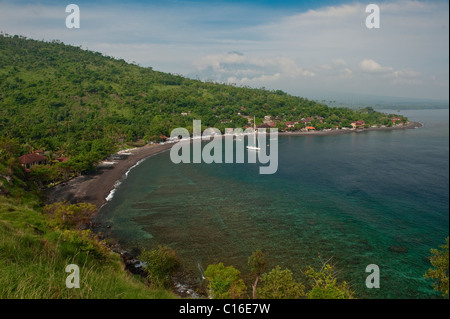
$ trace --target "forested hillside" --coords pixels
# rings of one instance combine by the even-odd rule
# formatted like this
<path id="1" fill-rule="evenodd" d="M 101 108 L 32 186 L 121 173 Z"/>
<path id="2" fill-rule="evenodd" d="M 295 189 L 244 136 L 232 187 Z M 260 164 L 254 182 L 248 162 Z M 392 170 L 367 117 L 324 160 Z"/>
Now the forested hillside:
<path id="1" fill-rule="evenodd" d="M 233 125 L 246 125 L 248 121 L 237 115 L 241 107 L 245 107 L 247 113 L 262 117 L 267 113 L 284 113 L 294 107 L 318 106 L 315 102 L 296 97 L 289 96 L 280 91 L 274 92 L 209 83 L 205 83 L 155 71 L 108 57 L 56 42 L 49 43 L 14 37 L 10 38 L 2 36 L 0 40 L 0 103 L 1 133 L 32 143 L 37 147 L 73 153 L 90 150 L 101 150 L 104 144 L 108 145 L 122 138 L 129 140 L 148 138 L 153 135 L 168 134 L 170 128 L 192 126 L 192 118 L 200 118 L 205 126 L 221 127 L 220 119 L 233 119 Z M 101 143 L 91 143 L 101 138 Z M 180 115 L 191 112 L 188 117 Z"/>
<path id="2" fill-rule="evenodd" d="M 0 136 L 16 139 L 22 146 L 22 155 L 38 148 L 45 151 L 49 158 L 60 156 L 71 157 L 68 166 L 75 171 L 83 171 L 124 143 L 140 141 L 144 143 L 161 135 L 169 135 L 172 129 L 178 127 L 192 128 L 192 119 L 201 119 L 204 127 L 215 127 L 223 130 L 227 127 L 244 127 L 249 121 L 241 115 L 256 116 L 259 124 L 265 115 L 277 116 L 284 122 L 311 116 L 320 116 L 324 123 L 315 123 L 323 128 L 341 125 L 348 126 L 350 121 L 363 120 L 368 124 L 391 122 L 383 113 L 355 111 L 344 108 L 332 108 L 314 101 L 288 95 L 282 91 L 274 91 L 214 83 L 207 83 L 157 71 L 76 47 L 63 44 L 58 41 L 48 42 L 32 40 L 19 36 L 0 35 Z"/>

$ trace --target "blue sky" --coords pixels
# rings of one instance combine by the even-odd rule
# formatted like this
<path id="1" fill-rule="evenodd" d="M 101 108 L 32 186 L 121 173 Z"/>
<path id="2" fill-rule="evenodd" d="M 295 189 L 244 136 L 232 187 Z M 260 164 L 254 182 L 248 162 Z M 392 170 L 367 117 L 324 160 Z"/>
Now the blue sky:
<path id="1" fill-rule="evenodd" d="M 10 34 L 21 34 L 32 38 L 49 40 L 58 39 L 68 44 L 77 45 L 159 70 L 207 80 L 284 90 L 292 94 L 313 98 L 322 97 L 326 99 L 336 94 L 363 94 L 417 98 L 432 98 L 448 100 L 449 90 L 449 1 L 417 1 L 405 0 L 383 1 L 268 1 L 167 0 L 161 1 L 71 1 L 63 4 L 59 1 L 10 1 L 0 0 L 0 30 Z M 81 29 L 67 29 L 65 25 L 65 6 L 70 3 L 78 4 L 81 12 Z M 381 29 L 366 29 L 366 6 L 370 3 L 379 4 Z"/>

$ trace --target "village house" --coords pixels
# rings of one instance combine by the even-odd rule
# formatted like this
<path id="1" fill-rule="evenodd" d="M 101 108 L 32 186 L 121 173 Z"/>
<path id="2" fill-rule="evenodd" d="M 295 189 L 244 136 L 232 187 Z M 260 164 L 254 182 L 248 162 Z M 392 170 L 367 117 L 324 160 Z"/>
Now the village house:
<path id="1" fill-rule="evenodd" d="M 25 168 L 26 171 L 29 171 L 31 167 L 32 167 L 36 165 L 43 165 L 47 164 L 47 158 L 42 154 L 44 154 L 42 151 L 38 150 L 33 153 L 23 155 L 23 156 L 19 157 L 19 161 L 21 165 Z"/>
<path id="2" fill-rule="evenodd" d="M 353 122 L 351 124 L 353 129 L 360 128 L 365 126 L 365 122 L 361 120 L 357 120 L 359 121 Z"/>
<path id="3" fill-rule="evenodd" d="M 285 124 L 287 128 L 292 128 L 299 123 L 297 122 L 299 121 L 293 121 L 285 123 Z"/>
<path id="4" fill-rule="evenodd" d="M 308 117 L 306 118 L 302 118 L 301 121 L 303 124 L 312 123 L 310 122 L 314 119 L 312 117 Z"/>
<path id="5" fill-rule="evenodd" d="M 391 119 L 393 123 L 393 124 L 397 124 L 402 123 L 402 118 L 400 117 L 392 117 Z M 397 123 L 398 122 L 400 123 Z"/>

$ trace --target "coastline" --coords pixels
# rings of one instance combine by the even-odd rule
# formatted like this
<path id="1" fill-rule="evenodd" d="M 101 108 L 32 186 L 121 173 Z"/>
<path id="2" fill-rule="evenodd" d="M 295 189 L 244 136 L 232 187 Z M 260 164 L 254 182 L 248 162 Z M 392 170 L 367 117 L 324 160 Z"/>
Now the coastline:
<path id="1" fill-rule="evenodd" d="M 46 203 L 65 201 L 72 203 L 85 202 L 93 204 L 99 209 L 108 202 L 107 198 L 111 196 L 120 182 L 132 168 L 147 158 L 170 149 L 173 144 L 167 144 L 163 145 L 157 144 L 152 145 L 148 145 L 128 151 L 132 154 L 128 155 L 121 159 L 114 159 L 115 164 L 109 168 L 102 168 L 98 167 L 95 172 L 90 174 L 79 176 L 68 181 L 55 186 L 45 191 L 45 194 L 47 198 Z"/>
<path id="2" fill-rule="evenodd" d="M 410 122 L 405 125 L 394 126 L 390 127 L 374 127 L 359 129 L 350 129 L 344 130 L 344 129 L 324 131 L 319 131 L 297 132 L 299 131 L 293 132 L 279 132 L 278 134 L 281 136 L 331 136 L 351 133 L 354 132 L 377 131 L 386 131 L 395 130 L 412 129 L 419 128 L 423 126 L 420 122 Z"/>
<path id="3" fill-rule="evenodd" d="M 109 168 L 98 168 L 94 173 L 77 177 L 56 186 L 45 191 L 47 198 L 47 203 L 63 201 L 67 201 L 71 203 L 85 202 L 93 204 L 99 209 L 108 202 L 107 198 L 111 196 L 116 188 L 128 171 L 145 159 L 156 154 L 169 150 L 173 144 L 153 144 L 130 150 L 132 154 L 122 159 L 115 159 L 116 164 Z M 278 136 L 331 136 L 352 133 L 352 132 L 381 131 L 412 129 L 422 127 L 422 124 L 417 122 L 411 122 L 406 125 L 390 127 L 383 127 L 359 129 L 320 131 L 298 132 L 280 132 Z"/>

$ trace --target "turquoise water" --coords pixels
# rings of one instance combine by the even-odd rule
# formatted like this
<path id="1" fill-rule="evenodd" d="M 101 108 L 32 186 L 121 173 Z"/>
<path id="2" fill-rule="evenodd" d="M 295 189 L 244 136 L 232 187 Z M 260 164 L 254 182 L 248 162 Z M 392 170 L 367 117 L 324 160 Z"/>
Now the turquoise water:
<path id="1" fill-rule="evenodd" d="M 449 232 L 449 143 L 448 110 L 401 111 L 412 120 L 424 123 L 421 129 L 389 131 L 375 131 L 334 136 L 279 137 L 279 169 L 274 175 L 259 175 L 259 164 L 172 164 L 168 152 L 151 157 L 131 171 L 110 202 L 102 208 L 97 219 L 103 226 L 110 225 L 109 235 L 118 238 L 121 244 L 130 249 L 152 248 L 159 244 L 166 244 L 176 249 L 194 278 L 200 279 L 200 269 L 205 269 L 208 264 L 221 262 L 237 267 L 245 276 L 249 271 L 246 265 L 248 256 L 256 249 L 262 249 L 266 253 L 269 267 L 277 265 L 290 268 L 299 280 L 304 280 L 302 273 L 308 265 L 318 265 L 319 255 L 324 259 L 331 259 L 339 270 L 340 277 L 349 282 L 360 298 L 432 298 L 437 296 L 423 275 L 429 267 L 429 250 L 443 244 Z M 380 266 L 380 289 L 365 288 L 366 268 L 370 263 Z"/>

